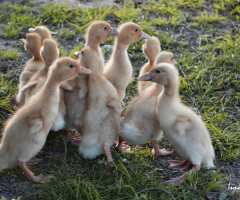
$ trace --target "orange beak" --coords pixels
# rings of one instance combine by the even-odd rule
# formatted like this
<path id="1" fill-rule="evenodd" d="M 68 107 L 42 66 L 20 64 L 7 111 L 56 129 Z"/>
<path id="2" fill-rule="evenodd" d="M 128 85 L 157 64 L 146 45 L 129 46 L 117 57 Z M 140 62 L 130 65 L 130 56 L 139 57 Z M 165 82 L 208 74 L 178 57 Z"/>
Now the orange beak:
<path id="1" fill-rule="evenodd" d="M 79 58 L 79 52 L 74 52 L 74 56 L 77 58 Z"/>
<path id="2" fill-rule="evenodd" d="M 140 39 L 150 39 L 151 37 L 151 36 L 144 32 L 143 31 Z"/>
<path id="3" fill-rule="evenodd" d="M 93 72 L 91 70 L 84 67 L 80 66 L 80 70 L 78 71 L 78 75 L 85 74 L 83 75 L 90 74 Z"/>
<path id="4" fill-rule="evenodd" d="M 149 73 L 149 72 L 145 74 L 137 78 L 139 79 L 136 80 L 141 81 L 151 81 L 152 79 L 152 78 Z"/>

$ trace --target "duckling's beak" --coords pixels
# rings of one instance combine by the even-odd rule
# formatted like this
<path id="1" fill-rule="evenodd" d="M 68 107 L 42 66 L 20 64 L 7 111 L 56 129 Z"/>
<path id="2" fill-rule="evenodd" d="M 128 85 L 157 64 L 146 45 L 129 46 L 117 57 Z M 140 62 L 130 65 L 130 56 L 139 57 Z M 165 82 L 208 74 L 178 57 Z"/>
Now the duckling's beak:
<path id="1" fill-rule="evenodd" d="M 149 72 L 145 74 L 137 78 L 139 79 L 136 80 L 141 81 L 151 81 L 152 79 L 152 78 L 149 73 Z"/>
<path id="2" fill-rule="evenodd" d="M 142 35 L 140 39 L 150 39 L 152 37 L 149 35 L 144 32 L 142 32 Z"/>
<path id="3" fill-rule="evenodd" d="M 78 71 L 78 75 L 85 74 L 90 74 L 93 72 L 91 70 L 84 67 L 80 66 L 80 70 Z"/>
<path id="4" fill-rule="evenodd" d="M 79 52 L 74 52 L 74 56 L 77 58 L 79 58 Z"/>
<path id="5" fill-rule="evenodd" d="M 112 30 L 111 35 L 112 36 L 117 35 L 117 30 L 118 29 L 111 27 Z"/>
<path id="6" fill-rule="evenodd" d="M 35 32 L 35 28 L 30 28 L 27 30 L 31 33 Z"/>

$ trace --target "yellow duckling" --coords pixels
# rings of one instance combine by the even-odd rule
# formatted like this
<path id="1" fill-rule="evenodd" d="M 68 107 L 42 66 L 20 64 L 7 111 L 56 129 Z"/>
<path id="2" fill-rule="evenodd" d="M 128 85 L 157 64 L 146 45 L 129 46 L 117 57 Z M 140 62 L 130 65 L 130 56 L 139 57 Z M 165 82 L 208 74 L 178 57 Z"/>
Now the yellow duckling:
<path id="1" fill-rule="evenodd" d="M 178 90 L 179 88 L 179 75 L 177 69 L 172 64 L 164 63 L 158 65 L 147 73 L 138 78 L 139 81 L 151 81 L 163 85 L 163 90 L 160 94 L 158 98 L 157 108 L 156 110 L 158 119 L 165 136 L 171 145 L 172 145 L 179 155 L 186 159 L 185 161 L 169 161 L 171 169 L 184 169 L 188 168 L 189 164 L 193 164 L 193 174 L 200 170 L 201 166 L 208 168 L 215 167 L 213 162 L 215 155 L 214 151 L 208 131 L 201 119 L 189 108 L 180 102 Z M 168 181 L 166 182 L 174 184 L 183 182 L 187 177 L 189 172 L 186 172 L 181 176 Z"/>

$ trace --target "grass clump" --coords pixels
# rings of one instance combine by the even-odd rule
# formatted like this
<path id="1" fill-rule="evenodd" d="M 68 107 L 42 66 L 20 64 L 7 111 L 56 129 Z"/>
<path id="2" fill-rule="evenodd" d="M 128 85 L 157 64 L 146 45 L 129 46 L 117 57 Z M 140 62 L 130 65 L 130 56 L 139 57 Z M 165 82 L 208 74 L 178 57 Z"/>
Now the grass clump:
<path id="1" fill-rule="evenodd" d="M 58 33 L 60 37 L 64 39 L 69 40 L 73 39 L 75 35 L 75 32 L 70 29 L 61 29 Z"/>
<path id="2" fill-rule="evenodd" d="M 66 22 L 70 19 L 72 18 L 72 9 L 68 8 L 68 4 L 67 3 L 61 4 L 55 4 L 50 3 L 40 6 L 41 19 L 42 18 L 44 22 L 49 23 L 53 25 L 57 25 L 57 24 Z"/>
<path id="3" fill-rule="evenodd" d="M 119 8 L 114 11 L 114 15 L 116 16 L 118 21 L 121 23 L 128 22 L 128 21 L 132 21 L 136 22 L 141 21 L 141 19 L 142 13 L 140 8 L 135 8 L 135 6 L 133 2 L 129 0 L 125 3 L 124 3 L 123 7 Z"/>
<path id="4" fill-rule="evenodd" d="M 16 84 L 11 80 L 9 76 L 0 75 L 0 109 L 1 107 L 0 114 L 0 131 L 2 131 L 2 129 L 7 117 L 9 114 L 14 112 L 14 109 L 10 107 L 9 101 L 10 103 L 10 99 L 16 92 L 17 94 L 17 89 L 18 91 Z"/>
<path id="5" fill-rule="evenodd" d="M 74 13 L 74 14 L 76 17 L 70 22 L 67 23 L 74 27 L 75 27 L 78 32 L 84 34 L 86 29 L 93 21 L 98 20 L 105 20 L 106 16 L 111 12 L 111 7 L 106 7 L 105 11 L 103 8 L 99 7 L 87 8 L 84 10 L 80 7 L 78 5 Z"/>
<path id="6" fill-rule="evenodd" d="M 217 23 L 225 23 L 227 20 L 227 18 L 223 16 L 219 16 L 218 12 L 217 10 L 214 14 L 210 15 L 212 14 L 209 15 L 207 11 L 205 9 L 204 14 L 202 13 L 199 14 L 201 15 L 194 18 L 193 17 L 193 21 L 197 22 L 203 26 L 208 26 L 208 24 Z"/>
<path id="7" fill-rule="evenodd" d="M 28 28 L 37 26 L 37 25 L 41 24 L 41 21 L 39 17 L 35 17 L 33 14 L 33 9 L 29 7 L 18 5 L 19 4 L 12 6 L 9 4 L 5 4 L 4 8 L 3 9 L 3 14 L 0 18 L 3 21 L 7 19 L 8 23 L 3 25 L 2 31 L 4 35 L 6 38 L 10 38 L 14 37 L 18 35 L 23 35 L 27 32 Z M 9 17 L 10 15 L 10 19 Z"/>
<path id="8" fill-rule="evenodd" d="M 18 56 L 18 50 L 15 50 L 13 49 L 9 51 L 7 50 L 1 50 L 0 48 L 0 58 L 4 60 L 9 60 L 7 59 L 12 60 L 17 60 Z"/>

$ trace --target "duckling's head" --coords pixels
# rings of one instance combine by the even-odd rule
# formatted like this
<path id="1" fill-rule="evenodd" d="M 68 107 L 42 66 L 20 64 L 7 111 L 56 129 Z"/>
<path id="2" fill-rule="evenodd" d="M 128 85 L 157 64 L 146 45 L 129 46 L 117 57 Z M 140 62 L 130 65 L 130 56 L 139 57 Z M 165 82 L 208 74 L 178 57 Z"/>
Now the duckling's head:
<path id="1" fill-rule="evenodd" d="M 45 63 L 46 67 L 48 67 L 57 59 L 59 55 L 59 51 L 57 46 L 57 42 L 55 40 L 51 39 L 46 39 L 43 41 L 43 45 L 40 51 L 41 53 L 41 55 Z"/>
<path id="2" fill-rule="evenodd" d="M 164 86 L 168 86 L 171 84 L 177 84 L 178 86 L 179 78 L 178 71 L 174 65 L 167 63 L 162 63 L 158 64 L 154 67 L 147 73 L 143 75 L 136 80 L 141 81 L 150 81 L 155 82 Z"/>
<path id="3" fill-rule="evenodd" d="M 144 54 L 148 57 L 149 61 L 153 61 L 154 62 L 158 54 L 160 53 L 161 49 L 160 43 L 157 37 L 153 36 L 149 39 L 147 39 L 146 38 L 144 46 L 143 44 L 142 46 L 142 50 Z"/>
<path id="4" fill-rule="evenodd" d="M 63 58 L 59 58 L 53 65 L 52 64 L 49 70 L 50 73 L 54 73 L 54 76 L 59 82 L 70 79 L 78 75 L 85 74 L 90 74 L 91 72 L 92 71 L 83 67 L 82 67 L 78 61 L 73 59 L 69 57 L 61 57 Z"/>
<path id="5" fill-rule="evenodd" d="M 39 54 L 39 50 L 40 50 L 42 44 L 42 40 L 40 36 L 36 33 L 28 33 L 26 36 L 26 41 L 25 39 L 24 45 L 25 49 L 30 52 L 34 57 L 36 55 L 34 54 Z"/>
<path id="6" fill-rule="evenodd" d="M 43 26 L 38 26 L 34 28 L 31 28 L 30 27 L 29 32 L 33 33 L 34 32 L 38 33 L 41 37 L 43 41 L 46 39 L 52 38 L 51 37 L 51 33 L 49 29 L 47 27 Z"/>
<path id="7" fill-rule="evenodd" d="M 123 24 L 119 27 L 117 36 L 118 42 L 123 43 L 121 44 L 129 45 L 138 41 L 141 39 L 149 39 L 152 37 L 150 36 L 144 32 L 142 30 L 140 26 L 132 22 L 128 22 Z"/>
<path id="8" fill-rule="evenodd" d="M 98 70 L 99 63 L 100 63 L 98 54 L 96 50 L 88 46 L 85 47 L 79 52 L 78 53 L 79 60 L 81 65 L 93 71 L 94 73 L 97 69 Z"/>
<path id="9" fill-rule="evenodd" d="M 157 56 L 156 63 L 159 64 L 157 63 L 162 63 L 164 62 L 169 63 L 175 65 L 177 64 L 177 62 L 174 58 L 174 54 L 171 52 L 164 51 L 162 52 Z"/>
<path id="10" fill-rule="evenodd" d="M 86 34 L 86 40 L 87 46 L 92 46 L 97 45 L 97 46 L 102 42 L 109 38 L 111 35 L 115 35 L 117 34 L 117 30 L 116 29 L 111 27 L 110 24 L 104 21 L 94 21 L 88 28 Z"/>

